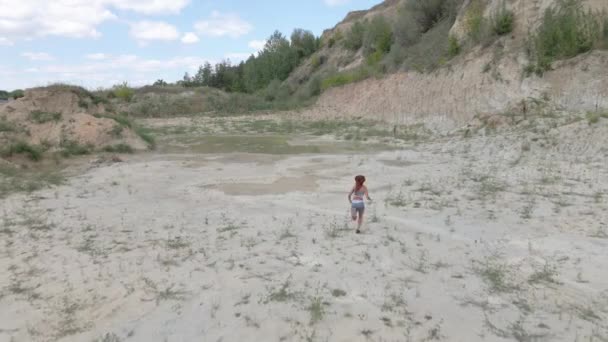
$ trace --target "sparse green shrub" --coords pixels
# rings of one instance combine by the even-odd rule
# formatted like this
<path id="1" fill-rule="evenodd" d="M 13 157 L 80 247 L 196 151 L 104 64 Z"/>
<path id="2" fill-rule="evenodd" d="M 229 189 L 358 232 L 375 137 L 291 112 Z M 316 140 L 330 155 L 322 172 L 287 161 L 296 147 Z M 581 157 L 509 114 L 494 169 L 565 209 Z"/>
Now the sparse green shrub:
<path id="1" fill-rule="evenodd" d="M 510 33 L 513 31 L 515 18 L 513 11 L 506 8 L 506 4 L 503 3 L 503 7 L 495 13 L 492 18 L 492 26 L 494 33 L 499 36 L 505 35 Z"/>
<path id="2" fill-rule="evenodd" d="M 321 85 L 322 91 L 333 87 L 337 87 L 356 82 L 369 78 L 371 74 L 368 68 L 363 67 L 352 71 L 338 73 L 323 80 Z"/>
<path id="3" fill-rule="evenodd" d="M 466 17 L 465 21 L 467 30 L 469 36 L 474 42 L 478 43 L 482 42 L 488 33 L 486 27 L 487 23 L 483 15 L 484 14 L 485 4 L 480 0 L 473 0 L 469 5 L 467 10 Z"/>
<path id="4" fill-rule="evenodd" d="M 601 118 L 608 119 L 608 111 L 607 113 L 597 112 L 588 112 L 586 116 L 587 120 L 590 125 L 595 124 L 599 122 Z"/>
<path id="5" fill-rule="evenodd" d="M 458 7 L 462 2 L 459 0 L 407 0 L 406 4 L 406 8 L 413 16 L 419 25 L 422 33 L 426 32 L 433 28 L 439 22 L 449 17 L 455 17 L 457 13 Z"/>
<path id="6" fill-rule="evenodd" d="M 0 100 L 6 100 L 10 97 L 10 93 L 8 91 L 0 90 Z"/>
<path id="7" fill-rule="evenodd" d="M 309 81 L 308 88 L 309 97 L 318 96 L 321 94 L 322 86 L 322 80 L 320 76 L 315 76 Z"/>
<path id="8" fill-rule="evenodd" d="M 422 30 L 416 19 L 413 14 L 408 8 L 407 3 L 398 9 L 398 17 L 395 21 L 393 25 L 394 39 L 396 43 L 400 46 L 404 47 L 408 47 L 418 42 L 422 34 Z"/>
<path id="9" fill-rule="evenodd" d="M 607 14 L 604 12 L 603 14 L 604 18 L 603 22 L 602 39 L 600 46 L 600 48 L 604 49 L 608 49 L 608 14 Z"/>
<path id="10" fill-rule="evenodd" d="M 28 156 L 32 161 L 38 161 L 42 159 L 42 151 L 39 147 L 31 145 L 25 142 L 18 142 L 8 146 L 8 147 L 1 151 L 3 157 L 10 157 L 14 155 L 24 154 Z"/>
<path id="11" fill-rule="evenodd" d="M 12 123 L 4 119 L 0 119 L 0 132 L 12 132 L 16 131 L 16 126 Z"/>
<path id="12" fill-rule="evenodd" d="M 449 45 L 448 52 L 449 56 L 453 58 L 454 57 L 461 53 L 461 48 L 460 44 L 458 40 L 455 36 L 450 36 L 449 39 Z"/>
<path id="13" fill-rule="evenodd" d="M 12 99 L 17 99 L 21 98 L 25 96 L 25 94 L 23 90 L 17 89 L 19 90 L 15 90 L 10 93 L 10 97 L 14 98 Z"/>
<path id="14" fill-rule="evenodd" d="M 605 13 L 602 14 L 584 10 L 581 3 L 575 0 L 561 0 L 556 7 L 547 9 L 544 15 L 542 23 L 532 40 L 532 58 L 534 66 L 530 68 L 540 75 L 551 69 L 553 61 L 570 58 L 589 51 L 597 47 L 601 47 L 604 37 L 602 22 L 608 19 Z"/>
<path id="15" fill-rule="evenodd" d="M 42 124 L 53 121 L 58 121 L 61 119 L 62 115 L 61 113 L 55 112 L 46 112 L 38 110 L 37 110 L 30 112 L 30 119 L 35 122 L 39 124 Z"/>
<path id="16" fill-rule="evenodd" d="M 133 89 L 129 86 L 127 82 L 123 82 L 122 84 L 116 85 L 113 87 L 112 92 L 113 96 L 124 101 L 129 102 L 131 101 L 134 95 L 135 94 Z"/>
<path id="17" fill-rule="evenodd" d="M 443 65 L 450 56 L 450 36 L 449 32 L 454 22 L 454 17 L 449 17 L 437 23 L 434 27 L 424 34 L 417 43 L 409 47 L 404 48 L 405 61 L 403 63 L 407 69 L 412 69 L 421 72 L 426 72 L 434 70 Z"/>
<path id="18" fill-rule="evenodd" d="M 126 144 L 116 144 L 118 145 L 113 145 L 104 147 L 103 150 L 104 152 L 115 153 L 120 153 L 129 154 L 134 153 L 134 149 L 130 146 Z"/>
<path id="19" fill-rule="evenodd" d="M 80 145 L 77 141 L 69 140 L 64 140 L 60 143 L 61 151 L 61 155 L 65 157 L 86 155 L 91 153 L 94 147 L 90 145 Z"/>
<path id="20" fill-rule="evenodd" d="M 311 57 L 311 64 L 313 71 L 315 71 L 326 62 L 326 57 L 322 55 L 316 54 Z"/>
<path id="21" fill-rule="evenodd" d="M 393 42 L 393 35 L 392 28 L 384 16 L 378 15 L 373 18 L 365 28 L 366 28 L 363 39 L 363 43 L 364 53 L 368 56 L 375 54 L 380 55 L 380 59 L 385 54 L 389 52 Z"/>
<path id="22" fill-rule="evenodd" d="M 363 46 L 363 42 L 366 31 L 366 23 L 360 21 L 356 21 L 347 32 L 344 38 L 343 42 L 343 46 L 347 49 L 353 51 L 357 51 Z"/>
<path id="23" fill-rule="evenodd" d="M 268 101 L 273 101 L 277 100 L 279 96 L 278 95 L 282 87 L 282 84 L 280 80 L 276 79 L 272 80 L 274 81 L 271 81 L 264 91 L 264 98 Z"/>

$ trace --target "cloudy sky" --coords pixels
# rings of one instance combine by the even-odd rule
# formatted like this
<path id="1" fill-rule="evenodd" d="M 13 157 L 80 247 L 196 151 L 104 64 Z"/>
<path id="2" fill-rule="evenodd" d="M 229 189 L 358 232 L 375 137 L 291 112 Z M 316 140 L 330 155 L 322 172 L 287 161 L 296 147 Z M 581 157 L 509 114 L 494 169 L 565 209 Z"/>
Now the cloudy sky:
<path id="1" fill-rule="evenodd" d="M 344 17 L 348 11 L 369 8 L 381 0 L 308 0 L 304 1 L 266 0 L 0 0 L 0 89 L 24 88 L 58 82 L 67 82 L 93 88 L 108 86 L 124 81 L 134 85 L 146 84 L 160 78 L 170 81 L 180 80 L 185 71 L 193 71 L 205 61 L 215 62 L 227 58 L 233 61 L 240 61 L 261 48 L 265 39 L 276 29 L 288 35 L 295 28 L 309 29 L 319 36 L 325 28 L 331 27 Z"/>

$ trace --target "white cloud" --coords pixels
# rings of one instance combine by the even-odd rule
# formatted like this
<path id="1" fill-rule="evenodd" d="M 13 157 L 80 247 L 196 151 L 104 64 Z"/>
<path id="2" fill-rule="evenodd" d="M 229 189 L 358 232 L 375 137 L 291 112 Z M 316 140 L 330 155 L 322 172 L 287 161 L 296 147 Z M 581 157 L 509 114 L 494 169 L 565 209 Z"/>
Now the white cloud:
<path id="1" fill-rule="evenodd" d="M 134 55 L 120 55 L 113 57 L 109 57 L 105 60 L 101 61 L 88 62 L 81 64 L 62 64 L 50 65 L 40 68 L 41 72 L 53 74 L 78 74 L 83 76 L 87 74 L 97 74 L 106 71 L 111 72 L 117 70 L 121 70 L 133 72 L 152 72 L 172 69 L 185 71 L 188 70 L 195 70 L 207 60 L 199 57 L 177 57 L 165 60 L 151 59 L 147 59 Z"/>
<path id="2" fill-rule="evenodd" d="M 130 35 L 135 39 L 141 42 L 151 41 L 155 40 L 166 41 L 170 41 L 177 40 L 180 35 L 176 27 L 167 23 L 163 22 L 155 21 L 142 21 L 131 24 Z"/>
<path id="3" fill-rule="evenodd" d="M 324 0 L 324 3 L 328 6 L 332 7 L 344 5 L 350 2 L 350 0 Z"/>
<path id="4" fill-rule="evenodd" d="M 138 13 L 147 14 L 163 14 L 170 13 L 177 14 L 190 3 L 190 0 L 105 0 L 108 4 L 122 10 L 130 10 Z"/>
<path id="5" fill-rule="evenodd" d="M 264 40 L 253 40 L 248 43 L 248 45 L 249 47 L 257 51 L 259 51 L 263 49 L 266 43 L 266 41 Z"/>
<path id="6" fill-rule="evenodd" d="M 32 61 L 49 61 L 53 60 L 53 58 L 50 54 L 43 52 L 25 52 L 20 55 Z"/>
<path id="7" fill-rule="evenodd" d="M 199 34 L 214 37 L 221 37 L 226 36 L 236 38 L 246 34 L 252 31 L 253 26 L 249 23 L 240 18 L 237 14 L 223 14 L 215 10 L 208 19 L 200 21 L 195 24 L 195 28 Z"/>
<path id="8" fill-rule="evenodd" d="M 36 86 L 43 86 L 58 82 L 62 82 L 84 86 L 93 89 L 100 87 L 108 87 L 127 80 L 131 85 L 138 85 L 149 84 L 155 80 L 161 78 L 169 82 L 176 81 L 182 79 L 184 72 L 195 73 L 199 66 L 208 61 L 213 64 L 217 61 L 194 56 L 184 56 L 165 59 L 153 59 L 132 55 L 118 55 L 109 57 L 105 60 L 85 60 L 81 63 L 52 63 L 34 67 L 29 66 L 20 70 L 13 68 L 5 68 L 0 65 L 0 78 L 2 82 L 2 87 L 10 89 L 25 88 Z"/>
<path id="9" fill-rule="evenodd" d="M 13 44 L 13 42 L 8 39 L 4 37 L 0 37 L 0 46 L 12 46 Z"/>
<path id="10" fill-rule="evenodd" d="M 186 32 L 181 39 L 181 42 L 185 44 L 194 44 L 199 42 L 199 38 L 198 37 L 195 33 L 191 32 Z"/>
<path id="11" fill-rule="evenodd" d="M 20 1 L 10 0 L 0 0 L 0 31 L 0 44 L 18 40 L 49 36 L 60 36 L 77 38 L 98 37 L 102 34 L 96 29 L 101 23 L 118 18 L 112 10 L 127 10 L 144 14 L 156 14 L 177 13 L 187 6 L 190 0 L 52 0 L 24 0 Z"/>
<path id="12" fill-rule="evenodd" d="M 94 60 L 103 60 L 109 58 L 109 55 L 102 53 L 94 53 L 92 54 L 88 54 L 85 56 L 87 59 Z"/>

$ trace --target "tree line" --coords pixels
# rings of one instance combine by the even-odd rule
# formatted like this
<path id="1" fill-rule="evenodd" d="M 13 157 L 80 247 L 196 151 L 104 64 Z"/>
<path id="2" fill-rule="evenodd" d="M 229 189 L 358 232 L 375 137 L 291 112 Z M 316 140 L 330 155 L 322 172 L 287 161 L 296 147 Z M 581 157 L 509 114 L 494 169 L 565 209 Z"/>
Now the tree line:
<path id="1" fill-rule="evenodd" d="M 194 75 L 185 74 L 182 81 L 177 82 L 186 87 L 206 86 L 221 89 L 228 92 L 239 92 L 252 93 L 264 89 L 275 80 L 284 81 L 289 75 L 301 62 L 319 49 L 320 39 L 311 32 L 303 29 L 295 29 L 289 39 L 277 30 L 268 38 L 264 47 L 257 55 L 252 55 L 245 61 L 233 65 L 230 60 L 225 60 L 213 66 L 208 62 L 201 66 Z M 159 79 L 156 85 L 163 85 Z"/>

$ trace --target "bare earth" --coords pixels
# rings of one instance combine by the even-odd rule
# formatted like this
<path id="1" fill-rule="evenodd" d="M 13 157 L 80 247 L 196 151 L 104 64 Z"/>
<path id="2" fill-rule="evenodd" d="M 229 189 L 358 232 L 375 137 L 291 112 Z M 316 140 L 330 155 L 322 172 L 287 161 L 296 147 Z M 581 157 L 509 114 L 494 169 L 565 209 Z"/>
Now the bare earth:
<path id="1" fill-rule="evenodd" d="M 16 195 L 0 200 L 0 341 L 350 341 L 608 341 L 608 233 L 606 148 L 606 126 L 604 120 L 592 128 L 585 121 L 523 137 L 514 133 L 466 139 L 455 137 L 385 151 L 281 154 L 161 152 L 125 157 L 127 162 L 90 167 L 63 186 L 26 195 Z M 364 234 L 356 236 L 348 219 L 347 194 L 355 174 L 365 174 L 374 203 L 369 206 Z M 575 138 L 580 135 L 598 142 L 591 145 Z"/>

